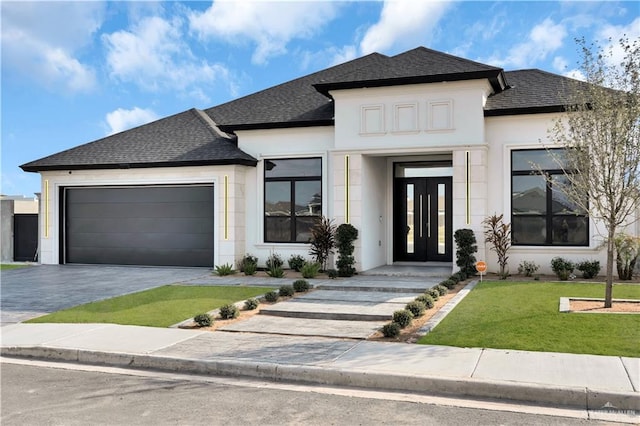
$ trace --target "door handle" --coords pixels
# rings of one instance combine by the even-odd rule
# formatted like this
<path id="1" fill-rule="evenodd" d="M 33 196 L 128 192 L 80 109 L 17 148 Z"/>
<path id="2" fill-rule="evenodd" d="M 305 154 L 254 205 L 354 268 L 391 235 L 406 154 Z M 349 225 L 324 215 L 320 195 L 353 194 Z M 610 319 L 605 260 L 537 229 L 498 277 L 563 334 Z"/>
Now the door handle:
<path id="1" fill-rule="evenodd" d="M 428 203 L 427 204 L 427 237 L 430 238 L 431 238 L 431 229 L 430 225 L 431 211 L 431 194 L 428 194 L 427 199 Z"/>

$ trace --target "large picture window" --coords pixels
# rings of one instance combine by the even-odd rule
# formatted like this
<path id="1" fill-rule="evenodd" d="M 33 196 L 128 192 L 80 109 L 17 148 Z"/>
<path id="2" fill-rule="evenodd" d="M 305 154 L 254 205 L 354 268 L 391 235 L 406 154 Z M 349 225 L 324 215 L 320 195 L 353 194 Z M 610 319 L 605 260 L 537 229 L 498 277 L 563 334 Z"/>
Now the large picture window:
<path id="1" fill-rule="evenodd" d="M 581 208 L 570 201 L 558 188 L 560 184 L 564 185 L 568 183 L 564 174 L 552 156 L 547 150 L 524 150 L 512 151 L 511 156 L 512 215 L 511 219 L 512 231 L 512 245 L 587 246 L 589 242 L 589 229 L 587 213 Z M 564 151 L 560 149 L 551 150 L 556 158 L 561 158 Z M 545 175 L 551 178 L 546 180 Z"/>
<path id="2" fill-rule="evenodd" d="M 322 214 L 322 163 L 321 158 L 301 158 L 299 159 L 275 159 L 265 160 L 264 235 L 265 242 L 291 242 L 306 243 L 311 239 L 311 229 L 316 221 Z"/>

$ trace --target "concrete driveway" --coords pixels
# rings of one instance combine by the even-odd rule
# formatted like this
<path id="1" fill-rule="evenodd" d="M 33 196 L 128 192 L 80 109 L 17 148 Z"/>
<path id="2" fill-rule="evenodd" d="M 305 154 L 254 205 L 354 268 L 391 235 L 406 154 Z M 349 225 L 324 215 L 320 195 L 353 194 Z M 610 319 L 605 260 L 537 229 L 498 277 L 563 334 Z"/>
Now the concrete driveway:
<path id="1" fill-rule="evenodd" d="M 0 326 L 19 322 L 59 310 L 81 304 L 178 282 L 184 283 L 198 278 L 210 276 L 211 272 L 208 268 L 179 268 L 89 265 L 36 265 L 23 268 L 2 271 L 0 285 Z"/>

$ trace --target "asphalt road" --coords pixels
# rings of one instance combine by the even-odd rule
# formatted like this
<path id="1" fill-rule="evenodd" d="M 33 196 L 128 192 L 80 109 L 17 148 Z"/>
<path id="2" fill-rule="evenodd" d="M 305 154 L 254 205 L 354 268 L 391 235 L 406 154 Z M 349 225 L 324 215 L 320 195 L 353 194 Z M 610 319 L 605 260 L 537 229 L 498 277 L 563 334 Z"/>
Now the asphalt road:
<path id="1" fill-rule="evenodd" d="M 599 423 L 582 419 L 504 411 L 455 407 L 456 403 L 446 402 L 437 405 L 418 395 L 389 394 L 364 391 L 246 381 L 230 378 L 210 378 L 116 369 L 77 366 L 62 364 L 52 368 L 50 363 L 32 363 L 5 359 L 0 365 L 1 385 L 1 415 L 0 422 L 3 426 L 16 425 L 93 425 L 97 424 L 120 425 L 225 425 L 248 424 L 271 425 L 374 425 L 382 424 L 429 425 L 591 425 Z"/>

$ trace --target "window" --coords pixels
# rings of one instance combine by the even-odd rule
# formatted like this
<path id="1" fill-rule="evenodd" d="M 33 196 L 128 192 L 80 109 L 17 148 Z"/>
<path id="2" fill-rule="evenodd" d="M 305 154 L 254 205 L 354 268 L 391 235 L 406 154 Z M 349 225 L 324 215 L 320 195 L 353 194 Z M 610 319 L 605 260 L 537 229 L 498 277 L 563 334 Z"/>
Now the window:
<path id="1" fill-rule="evenodd" d="M 566 177 L 547 150 L 541 150 L 524 150 L 512 151 L 511 159 L 512 177 L 512 215 L 511 219 L 512 231 L 512 245 L 519 245 L 588 246 L 589 229 L 587 213 L 578 206 L 569 201 L 563 193 L 558 190 L 558 184 L 567 184 Z M 561 158 L 563 149 L 554 149 L 554 153 Z M 545 179 L 545 175 L 551 179 Z"/>
<path id="2" fill-rule="evenodd" d="M 306 243 L 311 239 L 311 229 L 316 221 L 322 214 L 322 163 L 321 158 L 301 158 L 299 159 L 275 159 L 265 160 L 264 223 L 264 242 L 291 242 Z"/>

